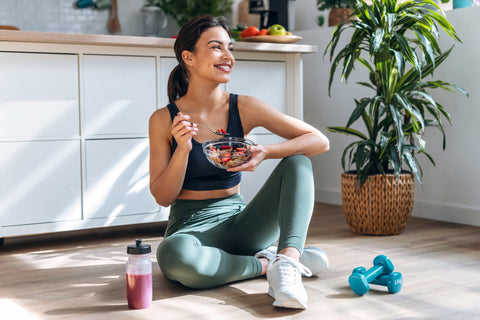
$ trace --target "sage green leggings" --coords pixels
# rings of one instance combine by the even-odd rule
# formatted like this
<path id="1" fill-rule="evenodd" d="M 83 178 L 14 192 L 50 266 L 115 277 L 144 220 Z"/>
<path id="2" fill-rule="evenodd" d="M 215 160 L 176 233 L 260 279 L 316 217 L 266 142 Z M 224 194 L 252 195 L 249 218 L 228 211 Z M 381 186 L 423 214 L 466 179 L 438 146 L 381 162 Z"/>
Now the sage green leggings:
<path id="1" fill-rule="evenodd" d="M 302 253 L 314 203 L 314 187 L 311 163 L 307 156 L 295 155 L 281 160 L 256 196 L 247 206 L 242 197 L 237 194 L 226 198 L 202 200 L 175 200 L 172 204 L 165 237 L 157 249 L 157 260 L 164 275 L 169 279 L 180 282 L 185 286 L 198 289 L 210 288 L 236 281 L 260 276 L 262 267 L 261 262 L 252 255 L 278 242 L 278 250 L 288 247 L 295 247 Z"/>

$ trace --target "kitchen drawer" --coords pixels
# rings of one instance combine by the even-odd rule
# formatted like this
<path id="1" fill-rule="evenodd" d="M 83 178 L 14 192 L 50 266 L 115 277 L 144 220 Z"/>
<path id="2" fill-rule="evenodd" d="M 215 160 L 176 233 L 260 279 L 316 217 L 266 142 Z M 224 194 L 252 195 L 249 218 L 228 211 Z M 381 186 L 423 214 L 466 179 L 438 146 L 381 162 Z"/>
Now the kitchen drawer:
<path id="1" fill-rule="evenodd" d="M 77 220 L 82 219 L 81 208 L 81 189 L 80 140 L 64 141 L 0 142 L 0 218 L 2 227 L 30 224 Z"/>
<path id="2" fill-rule="evenodd" d="M 169 103 L 168 96 L 168 81 L 171 71 L 178 65 L 177 61 L 175 57 L 161 57 L 160 62 L 160 79 L 159 98 L 160 104 L 159 102 L 159 107 L 165 107 Z"/>
<path id="3" fill-rule="evenodd" d="M 159 208 L 149 190 L 149 143 L 147 138 L 137 139 L 114 139 L 86 140 L 86 180 L 85 219 L 106 218 L 113 219 L 118 216 L 158 212 Z"/>
<path id="4" fill-rule="evenodd" d="M 286 76 L 286 63 L 277 61 L 264 61 L 236 60 L 227 88 L 228 92 L 253 96 L 267 103 L 284 113 L 287 113 L 286 100 L 287 85 Z M 262 128 L 257 128 L 252 131 L 254 133 L 268 133 L 268 131 Z"/>
<path id="5" fill-rule="evenodd" d="M 125 134 L 146 136 L 148 130 L 148 119 L 156 108 L 156 66 L 155 57 L 120 56 L 100 55 L 84 55 L 83 60 L 83 83 L 85 134 L 90 135 L 118 135 Z"/>
<path id="6" fill-rule="evenodd" d="M 7 52 L 0 52 L 0 138 L 51 137 L 66 137 L 79 136 L 79 105 L 78 82 L 78 55 L 69 54 L 17 53 Z"/>

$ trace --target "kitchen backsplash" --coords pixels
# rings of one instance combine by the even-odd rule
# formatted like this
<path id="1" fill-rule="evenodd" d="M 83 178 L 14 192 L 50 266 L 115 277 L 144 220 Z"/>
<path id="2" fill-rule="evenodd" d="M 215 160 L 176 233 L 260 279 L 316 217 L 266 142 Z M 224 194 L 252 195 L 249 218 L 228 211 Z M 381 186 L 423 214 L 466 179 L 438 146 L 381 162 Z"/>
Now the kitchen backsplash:
<path id="1" fill-rule="evenodd" d="M 76 0 L 0 0 L 0 25 L 12 25 L 27 31 L 60 32 L 66 33 L 109 34 L 107 28 L 107 24 L 110 14 L 110 9 L 98 10 L 92 7 L 81 9 L 76 7 Z M 141 10 L 145 0 L 118 0 L 118 9 L 119 19 L 122 30 L 118 35 L 123 35 L 144 36 L 145 30 Z M 173 19 L 169 18 L 167 27 L 158 34 L 163 37 L 169 37 L 176 34 L 177 27 Z"/>

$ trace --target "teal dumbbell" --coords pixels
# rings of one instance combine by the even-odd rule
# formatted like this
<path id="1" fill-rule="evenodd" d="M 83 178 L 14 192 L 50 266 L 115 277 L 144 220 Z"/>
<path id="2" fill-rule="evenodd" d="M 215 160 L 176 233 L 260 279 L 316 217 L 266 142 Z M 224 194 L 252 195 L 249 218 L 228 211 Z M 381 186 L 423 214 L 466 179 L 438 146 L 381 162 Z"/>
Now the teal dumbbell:
<path id="1" fill-rule="evenodd" d="M 392 272 L 391 274 L 385 275 L 381 275 L 372 281 L 372 284 L 380 285 L 385 286 L 388 288 L 389 293 L 393 294 L 397 293 L 401 290 L 403 283 L 403 278 L 401 273 L 399 272 Z"/>
<path id="2" fill-rule="evenodd" d="M 393 265 L 389 258 L 383 255 L 379 255 L 373 259 L 373 267 L 368 270 L 362 267 L 355 268 L 349 278 L 349 284 L 352 290 L 358 295 L 362 295 L 366 294 L 369 290 L 369 284 L 373 282 L 377 278 L 382 275 L 388 275 L 392 273 L 394 269 Z"/>
<path id="3" fill-rule="evenodd" d="M 372 284 L 386 286 L 388 289 L 389 293 L 393 294 L 397 293 L 402 290 L 401 289 L 403 284 L 403 278 L 401 273 L 399 272 L 393 272 L 387 275 L 381 275 L 374 279 L 371 283 Z M 366 269 L 366 268 L 362 267 L 358 267 L 354 269 L 352 273 L 365 273 Z"/>

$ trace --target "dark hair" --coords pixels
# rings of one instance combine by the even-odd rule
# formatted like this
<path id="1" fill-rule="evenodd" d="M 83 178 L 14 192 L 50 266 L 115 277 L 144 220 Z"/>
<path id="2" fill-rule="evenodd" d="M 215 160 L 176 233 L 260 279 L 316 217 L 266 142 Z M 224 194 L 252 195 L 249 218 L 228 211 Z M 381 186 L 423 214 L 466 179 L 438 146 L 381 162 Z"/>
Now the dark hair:
<path id="1" fill-rule="evenodd" d="M 196 44 L 202 33 L 206 30 L 213 27 L 221 27 L 227 31 L 230 36 L 230 31 L 225 17 L 216 17 L 209 15 L 202 15 L 192 19 L 182 27 L 178 33 L 174 46 L 174 50 L 178 64 L 171 72 L 168 82 L 168 94 L 169 102 L 174 101 L 187 93 L 189 81 L 186 67 L 182 58 L 182 52 L 185 50 L 192 52 L 194 52 Z"/>

